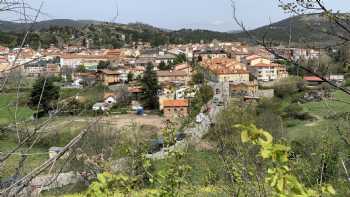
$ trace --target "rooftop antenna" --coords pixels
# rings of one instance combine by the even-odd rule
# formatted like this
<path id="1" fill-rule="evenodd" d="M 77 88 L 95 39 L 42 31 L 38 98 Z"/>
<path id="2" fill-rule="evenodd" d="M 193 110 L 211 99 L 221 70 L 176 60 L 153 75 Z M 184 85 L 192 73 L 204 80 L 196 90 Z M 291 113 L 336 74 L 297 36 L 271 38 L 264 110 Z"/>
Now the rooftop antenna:
<path id="1" fill-rule="evenodd" d="M 111 19 L 111 23 L 116 23 L 117 20 L 119 16 L 119 7 L 118 0 L 115 0 L 115 5 L 116 5 L 115 9 L 115 13 L 116 15 Z"/>

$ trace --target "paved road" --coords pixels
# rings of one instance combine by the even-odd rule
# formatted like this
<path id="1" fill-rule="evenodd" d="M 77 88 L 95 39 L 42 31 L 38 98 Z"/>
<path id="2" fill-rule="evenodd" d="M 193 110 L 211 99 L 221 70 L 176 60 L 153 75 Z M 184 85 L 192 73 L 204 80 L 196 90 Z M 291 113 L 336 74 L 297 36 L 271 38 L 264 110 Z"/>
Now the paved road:
<path id="1" fill-rule="evenodd" d="M 197 142 L 201 140 L 204 135 L 208 133 L 211 125 L 211 123 L 215 122 L 216 117 L 220 112 L 223 108 L 223 106 L 218 106 L 210 101 L 207 105 L 210 111 L 203 116 L 201 123 L 197 123 L 192 127 L 185 129 L 184 133 L 186 133 L 188 137 L 185 140 L 177 142 L 175 145 L 170 147 L 166 149 L 163 149 L 159 152 L 152 154 L 147 155 L 147 157 L 156 160 L 160 159 L 164 159 L 170 151 L 175 150 L 180 150 L 186 147 L 192 142 Z M 218 84 L 213 84 L 212 88 L 213 87 Z"/>

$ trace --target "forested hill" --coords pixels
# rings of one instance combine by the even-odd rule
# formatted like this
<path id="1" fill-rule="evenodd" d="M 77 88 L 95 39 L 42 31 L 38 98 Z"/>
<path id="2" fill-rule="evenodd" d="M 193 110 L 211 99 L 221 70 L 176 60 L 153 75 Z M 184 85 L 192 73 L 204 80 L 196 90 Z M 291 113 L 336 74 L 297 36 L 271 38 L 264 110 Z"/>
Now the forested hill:
<path id="1" fill-rule="evenodd" d="M 222 41 L 242 41 L 251 42 L 245 32 L 240 32 L 234 31 L 229 33 L 204 30 L 183 29 L 174 31 L 155 27 L 150 25 L 139 23 L 124 24 L 110 23 L 88 20 L 79 20 L 57 19 L 56 20 L 42 21 L 35 24 L 33 33 L 28 41 L 29 45 L 34 48 L 40 46 L 45 48 L 51 44 L 55 44 L 59 46 L 65 44 L 84 44 L 86 40 L 91 40 L 91 46 L 96 48 L 105 47 L 120 47 L 133 42 L 138 41 L 150 42 L 154 46 L 170 43 L 178 44 L 183 43 L 197 43 L 201 41 L 209 42 L 215 39 Z M 281 21 L 249 31 L 260 39 L 265 33 L 268 39 L 273 41 L 277 44 L 282 43 L 287 44 L 290 38 L 293 45 L 306 44 L 314 44 L 322 42 L 324 44 L 331 44 L 335 42 L 335 38 L 320 32 L 320 29 L 331 31 L 338 31 L 338 29 L 332 26 L 328 21 L 318 14 L 312 14 L 308 15 L 291 17 Z M 29 28 L 30 24 L 16 23 L 4 21 L 0 21 L 0 45 L 14 47 L 18 45 L 26 30 Z"/>
<path id="2" fill-rule="evenodd" d="M 92 47 L 120 47 L 133 42 L 138 41 L 150 42 L 152 45 L 156 46 L 171 43 L 175 44 L 180 43 L 201 42 L 199 41 L 210 42 L 215 39 L 218 39 L 224 41 L 235 41 L 235 36 L 231 33 L 227 33 L 204 30 L 199 30 L 183 29 L 175 31 L 154 27 L 150 25 L 139 23 L 122 24 L 101 22 L 97 21 L 78 21 L 72 20 L 60 19 L 58 20 L 41 21 L 34 25 L 33 32 L 28 43 L 34 48 L 39 47 L 39 43 L 41 47 L 47 47 L 51 44 L 61 45 L 64 44 L 82 44 L 87 40 L 92 41 Z M 30 24 L 16 23 L 4 21 L 0 21 L 0 45 L 3 45 L 13 47 L 19 44 L 25 32 L 30 26 Z"/>
<path id="3" fill-rule="evenodd" d="M 339 28 L 331 23 L 323 16 L 319 14 L 307 14 L 309 15 L 297 16 L 291 17 L 250 31 L 250 33 L 260 39 L 265 35 L 266 39 L 278 43 L 282 42 L 287 44 L 290 40 L 292 44 L 297 45 L 301 45 L 305 44 L 310 45 L 316 44 L 325 45 L 334 44 L 337 40 L 334 36 L 324 33 L 325 31 L 330 32 L 342 32 Z M 242 32 L 236 34 L 235 37 L 244 40 L 249 40 L 246 34 Z"/>

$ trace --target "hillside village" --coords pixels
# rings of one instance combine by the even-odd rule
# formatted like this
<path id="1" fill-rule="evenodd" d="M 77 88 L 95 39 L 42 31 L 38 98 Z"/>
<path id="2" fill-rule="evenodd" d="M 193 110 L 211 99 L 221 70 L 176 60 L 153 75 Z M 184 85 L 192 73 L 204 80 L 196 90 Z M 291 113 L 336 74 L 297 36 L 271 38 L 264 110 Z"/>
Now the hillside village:
<path id="1" fill-rule="evenodd" d="M 37 51 L 28 47 L 21 49 L 1 47 L 0 52 L 1 65 L 0 70 L 3 78 L 10 72 L 16 71 L 21 75 L 32 78 L 51 76 L 59 78 L 62 82 L 62 88 L 73 89 L 80 89 L 95 85 L 99 83 L 109 87 L 121 87 L 126 88 L 129 95 L 139 101 L 143 92 L 142 87 L 139 83 L 148 64 L 154 65 L 160 87 L 159 92 L 159 109 L 163 109 L 163 101 L 171 105 L 181 99 L 187 100 L 184 107 L 189 107 L 188 102 L 194 95 L 190 93 L 195 91 L 196 85 L 192 83 L 192 76 L 197 72 L 204 72 L 206 78 L 219 85 L 214 90 L 214 102 L 219 103 L 228 102 L 229 98 L 258 99 L 262 97 L 273 97 L 273 92 L 258 88 L 267 84 L 271 87 L 273 83 L 288 77 L 287 65 L 280 64 L 278 60 L 261 47 L 251 46 L 237 42 L 224 43 L 216 41 L 209 44 L 170 45 L 153 48 L 147 43 L 138 43 L 134 48 L 104 49 L 91 49 L 87 47 L 73 46 L 67 46 L 63 49 L 56 48 L 55 46 Z M 277 48 L 280 53 L 286 54 L 294 60 L 303 59 L 317 59 L 321 52 L 312 49 L 292 48 Z M 94 106 L 93 110 L 107 110 L 112 107 L 107 105 L 116 103 L 120 92 L 113 90 L 116 88 L 106 88 L 103 100 L 98 101 L 102 104 Z M 337 76 L 340 82 L 344 82 L 344 76 Z M 15 56 L 21 50 L 20 56 Z M 101 67 L 101 63 L 108 64 Z M 326 76 L 336 78 L 336 74 L 332 76 Z M 166 65 L 165 69 L 159 66 Z"/>

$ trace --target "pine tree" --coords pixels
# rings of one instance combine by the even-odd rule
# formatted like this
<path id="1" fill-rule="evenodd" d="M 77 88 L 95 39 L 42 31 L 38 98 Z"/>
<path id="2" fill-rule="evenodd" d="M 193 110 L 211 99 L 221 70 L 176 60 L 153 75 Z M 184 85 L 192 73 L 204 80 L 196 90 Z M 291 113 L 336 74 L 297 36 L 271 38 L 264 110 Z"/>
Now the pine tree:
<path id="1" fill-rule="evenodd" d="M 162 60 L 158 67 L 160 71 L 161 70 L 168 70 L 170 67 L 167 65 L 165 65 L 167 64 L 163 61 Z"/>
<path id="2" fill-rule="evenodd" d="M 36 110 L 39 103 L 39 110 L 44 111 L 46 114 L 49 110 L 54 109 L 54 105 L 57 101 L 59 97 L 59 92 L 60 88 L 59 87 L 54 85 L 54 80 L 51 78 L 47 78 L 41 77 L 36 80 L 36 81 L 33 86 L 31 93 L 30 99 L 28 104 L 32 109 Z"/>
<path id="3" fill-rule="evenodd" d="M 158 94 L 159 86 L 156 72 L 154 70 L 154 66 L 150 63 L 149 63 L 146 68 L 142 81 L 142 85 L 144 90 L 144 100 L 147 107 L 152 109 L 156 109 L 159 107 Z"/>

